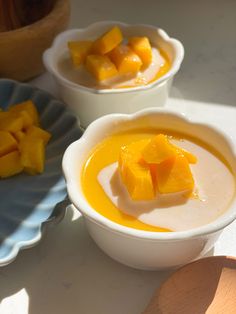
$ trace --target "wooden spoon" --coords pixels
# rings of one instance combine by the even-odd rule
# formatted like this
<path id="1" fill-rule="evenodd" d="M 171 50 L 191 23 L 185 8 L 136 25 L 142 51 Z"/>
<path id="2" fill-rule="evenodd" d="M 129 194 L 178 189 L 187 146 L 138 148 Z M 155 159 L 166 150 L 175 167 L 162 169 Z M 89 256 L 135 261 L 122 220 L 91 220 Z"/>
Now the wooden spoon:
<path id="1" fill-rule="evenodd" d="M 216 256 L 198 260 L 181 268 L 172 274 L 161 286 L 156 292 L 147 308 L 143 313 L 144 314 L 221 314 L 236 314 L 236 259 L 232 257 L 220 256 Z"/>

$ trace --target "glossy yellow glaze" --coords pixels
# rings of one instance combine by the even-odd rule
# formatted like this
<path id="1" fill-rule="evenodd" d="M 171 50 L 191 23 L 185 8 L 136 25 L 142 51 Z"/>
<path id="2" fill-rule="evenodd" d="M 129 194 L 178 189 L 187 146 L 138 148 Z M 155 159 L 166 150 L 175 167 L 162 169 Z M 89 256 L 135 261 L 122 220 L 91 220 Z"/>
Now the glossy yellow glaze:
<path id="1" fill-rule="evenodd" d="M 221 154 L 212 147 L 197 139 L 180 133 L 174 133 L 167 130 L 146 129 L 132 130 L 127 132 L 115 134 L 106 138 L 96 146 L 94 148 L 89 154 L 86 159 L 82 170 L 81 181 L 83 192 L 90 205 L 99 213 L 110 220 L 117 223 L 131 228 L 148 231 L 161 232 L 170 232 L 171 230 L 156 227 L 143 223 L 134 217 L 125 214 L 115 206 L 107 196 L 97 179 L 99 172 L 108 165 L 118 161 L 120 147 L 142 139 L 150 139 L 158 134 L 163 133 L 168 135 L 168 138 L 183 141 L 187 139 L 207 149 L 224 163 L 232 173 L 232 170 L 230 166 Z M 196 190 L 195 193 L 190 194 L 186 194 L 186 197 L 200 199 Z"/>
<path id="2" fill-rule="evenodd" d="M 132 228 L 148 231 L 163 232 L 171 231 L 170 230 L 156 227 L 143 223 L 137 219 L 124 213 L 115 206 L 107 196 L 97 179 L 98 173 L 105 167 L 112 163 L 116 162 L 118 159 L 120 148 L 122 146 L 135 141 L 146 138 L 150 138 L 156 135 L 157 131 L 149 129 L 147 130 L 140 130 L 122 133 L 109 137 L 96 146 L 89 156 L 84 165 L 81 178 L 81 181 L 84 194 L 87 200 L 96 211 L 110 220 L 122 225 Z"/>

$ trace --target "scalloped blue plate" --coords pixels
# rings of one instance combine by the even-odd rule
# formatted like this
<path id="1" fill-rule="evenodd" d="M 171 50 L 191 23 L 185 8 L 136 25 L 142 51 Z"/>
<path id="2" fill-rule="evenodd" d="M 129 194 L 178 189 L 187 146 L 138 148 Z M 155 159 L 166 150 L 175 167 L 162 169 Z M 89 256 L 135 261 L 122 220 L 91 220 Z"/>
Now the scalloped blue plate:
<path id="1" fill-rule="evenodd" d="M 20 249 L 31 247 L 39 242 L 46 225 L 50 222 L 55 221 L 59 221 L 64 215 L 66 204 L 66 185 L 62 174 L 61 163 L 63 154 L 68 145 L 77 139 L 82 135 L 82 130 L 78 125 L 77 119 L 69 111 L 64 104 L 54 98 L 49 94 L 27 84 L 20 83 L 10 80 L 0 79 L 0 108 L 5 109 L 10 105 L 30 99 L 34 102 L 38 110 L 42 127 L 52 133 L 52 137 L 46 149 L 46 157 L 45 170 L 43 174 L 35 176 L 30 176 L 26 174 L 22 174 L 6 179 L 0 179 L 0 266 L 6 265 L 15 259 Z"/>

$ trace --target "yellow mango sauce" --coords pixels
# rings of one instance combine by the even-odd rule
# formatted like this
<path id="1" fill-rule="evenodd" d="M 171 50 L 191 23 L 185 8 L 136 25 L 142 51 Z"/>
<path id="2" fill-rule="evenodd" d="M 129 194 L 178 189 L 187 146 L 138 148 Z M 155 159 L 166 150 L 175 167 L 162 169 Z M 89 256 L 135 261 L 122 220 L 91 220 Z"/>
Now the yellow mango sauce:
<path id="1" fill-rule="evenodd" d="M 81 178 L 81 184 L 84 195 L 91 207 L 99 213 L 110 220 L 124 226 L 145 231 L 164 232 L 171 232 L 172 230 L 165 228 L 154 226 L 144 223 L 136 218 L 125 213 L 115 206 L 103 189 L 98 180 L 98 173 L 104 168 L 118 161 L 119 152 L 121 147 L 135 141 L 148 138 L 150 139 L 160 133 L 168 135 L 170 139 L 175 139 L 179 141 L 187 139 L 206 149 L 218 159 L 225 164 L 231 173 L 231 170 L 229 166 L 221 155 L 211 147 L 200 141 L 194 138 L 189 137 L 183 134 L 170 132 L 166 130 L 160 130 L 148 128 L 146 129 L 139 129 L 127 131 L 122 133 L 118 133 L 106 138 L 96 146 L 92 150 L 87 157 L 82 169 Z"/>
<path id="2" fill-rule="evenodd" d="M 105 217 L 112 221 L 125 226 L 136 229 L 148 231 L 163 232 L 171 231 L 164 228 L 159 228 L 143 223 L 137 219 L 124 213 L 113 204 L 102 188 L 97 179 L 99 172 L 105 167 L 117 161 L 118 160 L 119 152 L 121 147 L 130 143 L 141 139 L 150 138 L 158 134 L 153 130 L 144 130 L 143 132 L 139 130 L 134 132 L 120 133 L 107 138 L 95 147 L 88 157 L 88 158 L 83 167 L 81 181 L 83 192 L 90 205 L 98 212 Z"/>

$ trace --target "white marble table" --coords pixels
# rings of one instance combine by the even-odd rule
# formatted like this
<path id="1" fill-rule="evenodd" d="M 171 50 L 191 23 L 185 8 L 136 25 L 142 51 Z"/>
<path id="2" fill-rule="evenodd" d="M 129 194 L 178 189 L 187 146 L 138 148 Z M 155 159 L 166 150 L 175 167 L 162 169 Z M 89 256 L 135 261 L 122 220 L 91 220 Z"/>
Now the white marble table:
<path id="1" fill-rule="evenodd" d="M 0 269 L 0 314 L 62 314 L 66 313 L 71 314 L 138 314 L 142 312 L 153 292 L 171 272 L 148 272 L 135 270 L 121 265 L 107 257 L 94 243 L 89 237 L 82 218 L 78 213 L 68 210 L 65 218 L 59 225 L 50 227 L 44 238 L 36 247 L 21 252 L 13 263 Z M 173 1 L 169 0 L 157 1 L 117 1 L 73 0 L 72 5 L 71 27 L 84 26 L 94 21 L 108 19 L 127 21 L 132 23 L 139 22 L 154 24 L 162 27 L 183 42 L 186 50 L 186 55 L 183 66 L 175 81 L 167 107 L 187 113 L 191 117 L 197 120 L 206 121 L 218 125 L 226 132 L 232 135 L 236 144 L 236 90 L 235 86 L 236 78 L 236 63 L 235 59 L 236 43 L 235 38 L 236 20 L 235 16 L 236 8 L 236 2 L 232 1 Z M 236 255 L 236 221 L 225 229 L 211 254 L 218 255 Z M 45 74 L 30 83 L 58 95 L 54 85 L 49 76 Z"/>

